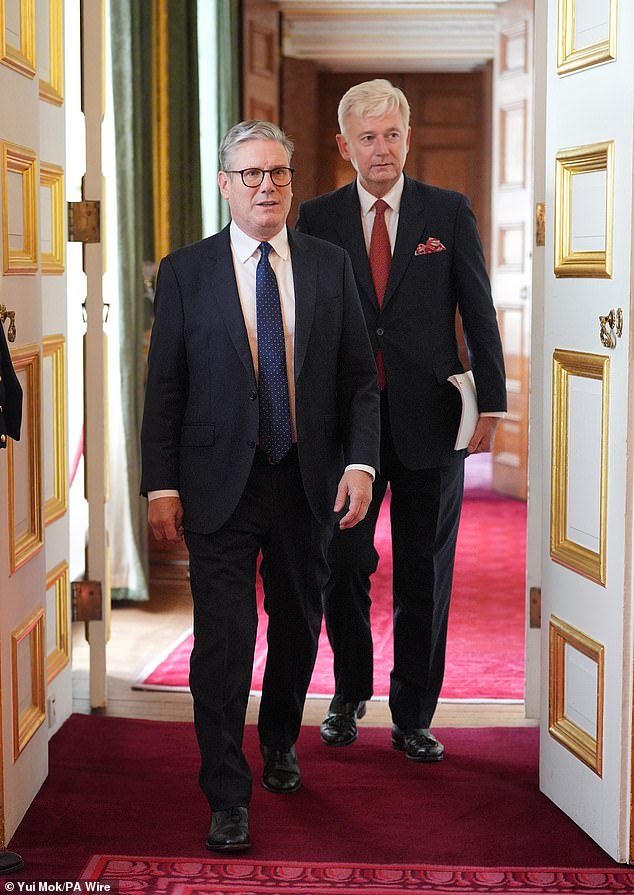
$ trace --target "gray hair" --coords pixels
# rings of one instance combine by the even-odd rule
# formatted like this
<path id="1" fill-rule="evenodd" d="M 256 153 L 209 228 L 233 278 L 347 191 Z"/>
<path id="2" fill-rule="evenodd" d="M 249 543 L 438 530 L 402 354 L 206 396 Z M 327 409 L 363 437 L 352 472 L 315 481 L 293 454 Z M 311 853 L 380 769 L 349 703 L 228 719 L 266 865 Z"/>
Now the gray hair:
<path id="1" fill-rule="evenodd" d="M 339 103 L 338 116 L 340 131 L 345 134 L 346 121 L 353 115 L 361 117 L 366 116 L 371 118 L 378 117 L 390 112 L 398 111 L 402 117 L 405 127 L 409 127 L 410 115 L 410 107 L 403 91 L 386 79 L 374 79 L 353 86 L 346 92 Z"/>
<path id="2" fill-rule="evenodd" d="M 294 143 L 281 128 L 271 122 L 259 120 L 246 120 L 235 125 L 224 135 L 219 148 L 219 156 L 220 170 L 224 171 L 231 167 L 231 158 L 236 148 L 243 143 L 254 140 L 272 140 L 279 143 L 286 151 L 290 162 L 294 149 Z"/>

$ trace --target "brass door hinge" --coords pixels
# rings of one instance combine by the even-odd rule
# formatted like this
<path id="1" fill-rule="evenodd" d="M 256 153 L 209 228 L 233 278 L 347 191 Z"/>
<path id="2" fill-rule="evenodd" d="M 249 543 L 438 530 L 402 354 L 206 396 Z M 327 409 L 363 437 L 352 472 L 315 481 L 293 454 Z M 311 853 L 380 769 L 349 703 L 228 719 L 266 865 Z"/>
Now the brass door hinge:
<path id="1" fill-rule="evenodd" d="M 539 201 L 536 205 L 535 243 L 536 246 L 545 246 L 546 209 L 545 203 Z"/>
<path id="2" fill-rule="evenodd" d="M 85 244 L 92 243 L 97 243 L 101 242 L 100 231 L 100 202 L 96 200 L 83 200 L 79 202 L 68 202 L 68 240 Z"/>
<path id="3" fill-rule="evenodd" d="M 531 587 L 529 593 L 529 627 L 532 629 L 537 629 L 541 628 L 541 588 L 537 587 Z"/>

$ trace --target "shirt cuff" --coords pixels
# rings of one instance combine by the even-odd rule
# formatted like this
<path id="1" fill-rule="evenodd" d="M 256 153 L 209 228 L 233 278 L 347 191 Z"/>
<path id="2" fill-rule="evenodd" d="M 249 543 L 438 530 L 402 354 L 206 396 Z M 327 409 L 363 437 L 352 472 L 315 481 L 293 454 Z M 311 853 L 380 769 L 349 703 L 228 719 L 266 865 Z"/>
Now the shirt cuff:
<path id="1" fill-rule="evenodd" d="M 503 419 L 507 417 L 507 412 L 481 412 L 478 416 L 485 417 L 491 417 Z"/>
<path id="2" fill-rule="evenodd" d="M 161 490 L 149 491 L 147 495 L 148 501 L 163 497 L 179 497 L 179 493 L 178 490 L 170 489 Z"/>
<path id="3" fill-rule="evenodd" d="M 367 465 L 361 464 L 350 464 L 345 467 L 345 471 L 352 470 L 361 470 L 369 473 L 372 477 L 372 481 L 376 480 L 375 479 L 376 471 L 373 467 Z"/>

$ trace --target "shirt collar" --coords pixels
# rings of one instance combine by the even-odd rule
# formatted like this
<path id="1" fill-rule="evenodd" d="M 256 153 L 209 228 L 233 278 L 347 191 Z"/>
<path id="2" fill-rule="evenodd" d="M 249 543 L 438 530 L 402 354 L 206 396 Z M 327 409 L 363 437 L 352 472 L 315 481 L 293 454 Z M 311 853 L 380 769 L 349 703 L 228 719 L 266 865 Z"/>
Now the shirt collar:
<path id="1" fill-rule="evenodd" d="M 243 231 L 231 220 L 230 227 L 230 237 L 232 249 L 236 257 L 241 263 L 245 263 L 255 252 L 259 247 L 260 241 L 249 236 Z M 277 254 L 284 260 L 288 260 L 290 252 L 288 240 L 288 235 L 286 225 L 274 236 L 268 240 Z"/>
<path id="2" fill-rule="evenodd" d="M 401 199 L 404 187 L 404 174 L 402 173 L 395 184 L 386 195 L 382 197 L 389 207 L 395 212 L 399 213 Z M 372 210 L 377 198 L 368 192 L 361 184 L 357 177 L 357 187 L 362 215 L 365 217 Z"/>

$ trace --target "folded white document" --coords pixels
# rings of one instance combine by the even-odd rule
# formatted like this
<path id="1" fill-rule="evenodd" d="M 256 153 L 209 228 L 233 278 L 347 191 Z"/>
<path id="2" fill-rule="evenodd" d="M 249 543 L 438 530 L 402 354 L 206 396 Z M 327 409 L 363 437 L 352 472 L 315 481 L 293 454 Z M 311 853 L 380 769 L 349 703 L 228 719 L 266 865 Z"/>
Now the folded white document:
<path id="1" fill-rule="evenodd" d="M 461 450 L 466 448 L 475 430 L 479 415 L 475 382 L 471 370 L 466 372 L 450 375 L 447 380 L 459 390 L 462 402 L 462 412 L 454 449 Z"/>

